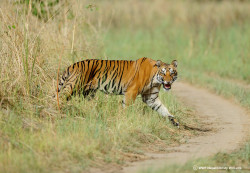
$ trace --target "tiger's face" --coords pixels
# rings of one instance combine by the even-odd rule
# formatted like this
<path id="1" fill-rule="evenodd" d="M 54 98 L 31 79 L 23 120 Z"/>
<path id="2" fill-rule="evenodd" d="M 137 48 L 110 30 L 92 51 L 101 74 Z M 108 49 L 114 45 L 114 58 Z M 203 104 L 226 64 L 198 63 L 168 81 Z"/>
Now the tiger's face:
<path id="1" fill-rule="evenodd" d="M 171 86 L 173 82 L 177 79 L 177 61 L 175 60 L 173 60 L 171 64 L 167 64 L 160 62 L 162 61 L 157 61 L 158 71 L 156 77 L 158 83 L 163 85 L 164 90 L 167 91 L 171 89 Z"/>

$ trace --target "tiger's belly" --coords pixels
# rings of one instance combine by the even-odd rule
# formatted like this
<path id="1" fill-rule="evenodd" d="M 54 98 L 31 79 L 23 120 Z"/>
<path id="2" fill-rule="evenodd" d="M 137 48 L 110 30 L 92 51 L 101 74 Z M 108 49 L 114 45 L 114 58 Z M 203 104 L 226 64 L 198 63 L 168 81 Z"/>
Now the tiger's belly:
<path id="1" fill-rule="evenodd" d="M 110 83 L 100 84 L 102 85 L 98 86 L 98 90 L 99 90 L 107 94 L 123 95 L 124 95 L 125 89 L 124 87 L 115 85 L 112 85 L 111 81 Z"/>

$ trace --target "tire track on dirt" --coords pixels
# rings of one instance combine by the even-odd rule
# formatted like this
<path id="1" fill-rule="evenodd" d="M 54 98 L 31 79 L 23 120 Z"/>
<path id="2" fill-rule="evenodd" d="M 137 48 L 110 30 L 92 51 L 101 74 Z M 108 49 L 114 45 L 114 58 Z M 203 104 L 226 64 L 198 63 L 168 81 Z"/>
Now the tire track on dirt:
<path id="1" fill-rule="evenodd" d="M 177 82 L 173 87 L 173 91 L 176 96 L 187 105 L 195 109 L 198 114 L 206 124 L 209 124 L 210 128 L 217 129 L 217 132 L 207 132 L 207 135 L 195 137 L 189 140 L 188 143 L 175 147 L 168 148 L 169 153 L 154 154 L 156 153 L 146 153 L 146 155 L 154 158 L 147 160 L 130 163 L 122 169 L 121 173 L 130 173 L 137 172 L 141 170 L 146 169 L 150 167 L 152 170 L 160 168 L 173 163 L 179 164 L 183 164 L 189 160 L 201 157 L 206 157 L 217 153 L 218 152 L 230 152 L 238 148 L 243 142 L 249 132 L 250 128 L 250 117 L 245 109 L 235 104 L 230 101 L 211 93 L 204 89 L 197 88 L 185 83 Z"/>

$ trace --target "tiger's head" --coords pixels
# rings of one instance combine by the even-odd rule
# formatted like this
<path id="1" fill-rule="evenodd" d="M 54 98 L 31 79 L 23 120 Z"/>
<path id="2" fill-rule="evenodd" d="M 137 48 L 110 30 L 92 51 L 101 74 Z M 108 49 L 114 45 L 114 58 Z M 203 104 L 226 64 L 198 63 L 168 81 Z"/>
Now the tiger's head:
<path id="1" fill-rule="evenodd" d="M 157 74 L 156 75 L 156 79 L 157 83 L 162 84 L 165 91 L 167 91 L 171 89 L 171 86 L 173 82 L 177 79 L 177 60 L 173 60 L 171 64 L 167 64 L 162 62 L 163 61 L 158 60 L 156 63 L 156 65 L 158 68 Z"/>

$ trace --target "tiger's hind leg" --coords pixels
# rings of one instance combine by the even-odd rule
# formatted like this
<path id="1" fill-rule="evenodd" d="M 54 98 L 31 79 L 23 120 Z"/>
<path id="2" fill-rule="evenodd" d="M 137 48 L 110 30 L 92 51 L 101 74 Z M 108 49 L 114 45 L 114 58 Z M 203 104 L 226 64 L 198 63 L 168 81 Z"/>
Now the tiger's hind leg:
<path id="1" fill-rule="evenodd" d="M 74 90 L 75 83 L 72 83 L 66 86 L 65 87 L 62 92 L 62 95 L 65 96 L 67 101 L 71 99 L 71 96 L 75 93 Z"/>
<path id="2" fill-rule="evenodd" d="M 84 91 L 83 94 L 84 98 L 88 98 L 86 99 L 91 100 L 95 97 L 96 91 L 96 90 L 87 90 L 89 91 Z"/>
<path id="3" fill-rule="evenodd" d="M 79 90 L 79 86 L 77 86 L 78 84 L 78 75 L 72 77 L 67 81 L 66 81 L 62 89 L 62 95 L 65 96 L 67 101 L 71 99 L 71 97 L 73 94 L 77 94 Z"/>

